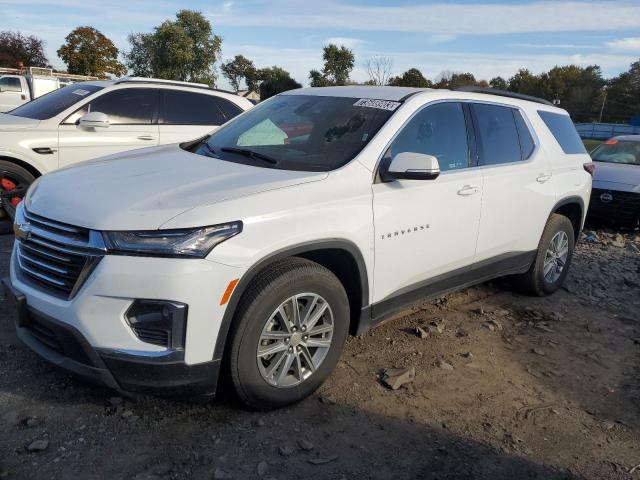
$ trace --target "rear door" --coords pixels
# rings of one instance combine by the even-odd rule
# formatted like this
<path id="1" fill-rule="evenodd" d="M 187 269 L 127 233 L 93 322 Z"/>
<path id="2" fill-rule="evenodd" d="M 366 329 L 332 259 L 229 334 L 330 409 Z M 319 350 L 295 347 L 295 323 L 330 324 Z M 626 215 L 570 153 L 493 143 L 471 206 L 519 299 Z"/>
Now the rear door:
<path id="1" fill-rule="evenodd" d="M 511 268 L 511 263 L 526 263 L 529 253 L 536 249 L 547 219 L 556 199 L 550 161 L 540 146 L 523 111 L 510 106 L 485 103 L 472 103 L 471 107 L 478 145 L 478 164 L 483 176 L 484 186 L 481 217 L 476 257 L 476 261 L 483 265 L 498 261 L 504 268 Z"/>
<path id="2" fill-rule="evenodd" d="M 144 147 L 158 145 L 159 135 L 157 121 L 159 102 L 159 90 L 154 88 L 122 88 L 110 91 L 93 99 L 63 121 L 59 128 L 59 163 L 61 167 L 83 161 L 107 155 Z M 79 118 L 89 112 L 101 112 L 109 116 L 109 128 L 86 129 L 79 126 Z"/>
<path id="3" fill-rule="evenodd" d="M 162 108 L 159 120 L 160 144 L 181 142 L 195 139 L 213 131 L 228 120 L 242 112 L 240 108 L 228 100 L 209 94 L 181 90 L 161 89 L 161 100 Z"/>

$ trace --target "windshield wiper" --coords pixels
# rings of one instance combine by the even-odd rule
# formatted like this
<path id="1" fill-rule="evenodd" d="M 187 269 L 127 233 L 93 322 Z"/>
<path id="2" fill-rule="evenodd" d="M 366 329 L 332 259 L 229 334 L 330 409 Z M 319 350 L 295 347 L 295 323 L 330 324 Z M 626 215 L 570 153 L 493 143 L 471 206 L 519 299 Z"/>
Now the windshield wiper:
<path id="1" fill-rule="evenodd" d="M 204 150 L 205 155 L 214 158 L 219 158 L 218 154 L 214 151 L 212 147 L 206 142 L 202 142 L 200 146 L 198 147 L 198 151 L 202 149 Z"/>
<path id="2" fill-rule="evenodd" d="M 275 166 L 279 161 L 271 157 L 258 152 L 252 150 L 232 147 L 222 147 L 220 150 L 223 152 L 236 153 L 250 158 L 264 161 Z"/>

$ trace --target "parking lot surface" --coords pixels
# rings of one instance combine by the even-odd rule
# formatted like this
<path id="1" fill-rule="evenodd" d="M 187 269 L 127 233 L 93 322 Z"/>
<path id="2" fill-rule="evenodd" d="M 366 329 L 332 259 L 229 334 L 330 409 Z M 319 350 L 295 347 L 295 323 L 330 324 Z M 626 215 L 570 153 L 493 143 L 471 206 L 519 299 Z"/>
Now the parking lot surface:
<path id="1" fill-rule="evenodd" d="M 246 412 L 225 395 L 214 401 L 178 401 L 148 397 L 124 398 L 111 391 L 81 382 L 47 364 L 19 342 L 13 331 L 14 313 L 0 302 L 0 478 L 105 479 L 243 479 L 247 478 L 304 479 L 531 479 L 632 479 L 640 476 L 640 235 L 598 231 L 582 235 L 565 288 L 549 298 L 532 298 L 517 294 L 503 281 L 482 285 L 406 311 L 363 336 L 349 339 L 339 367 L 316 395 L 298 405 L 270 413 Z M 415 368 L 415 379 L 394 391 L 381 382 L 385 369 Z M 12 239 L 0 237 L 0 274 L 7 275 Z"/>

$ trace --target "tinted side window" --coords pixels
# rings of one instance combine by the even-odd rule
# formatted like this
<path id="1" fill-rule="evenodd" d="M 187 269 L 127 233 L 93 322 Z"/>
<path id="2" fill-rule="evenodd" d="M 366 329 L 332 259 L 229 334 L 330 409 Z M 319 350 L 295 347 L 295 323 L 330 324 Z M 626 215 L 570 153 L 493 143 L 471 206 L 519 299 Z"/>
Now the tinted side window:
<path id="1" fill-rule="evenodd" d="M 128 88 L 110 92 L 98 97 L 75 112 L 64 121 L 65 124 L 74 123 L 83 115 L 89 112 L 100 112 L 108 115 L 110 124 L 115 125 L 152 124 L 157 109 L 158 97 L 158 90 L 145 88 Z"/>
<path id="2" fill-rule="evenodd" d="M 227 120 L 231 119 L 243 112 L 242 109 L 232 102 L 223 98 L 217 97 L 215 99 L 218 105 L 224 114 Z"/>
<path id="3" fill-rule="evenodd" d="M 0 87 L 4 90 L 8 91 L 21 92 L 22 90 L 20 79 L 15 77 L 2 77 L 0 80 Z"/>
<path id="4" fill-rule="evenodd" d="M 216 97 L 191 92 L 164 90 L 164 114 L 161 124 L 186 125 L 221 125 L 226 121 L 217 101 Z"/>
<path id="5" fill-rule="evenodd" d="M 513 113 L 518 131 L 519 139 L 520 143 L 521 155 L 522 160 L 526 160 L 530 157 L 533 152 L 535 148 L 535 144 L 530 131 L 525 121 L 524 120 L 520 111 L 514 109 Z"/>
<path id="6" fill-rule="evenodd" d="M 493 105 L 475 104 L 472 107 L 476 124 L 480 155 L 479 165 L 492 165 L 516 162 L 521 160 L 520 144 L 514 116 L 511 108 Z"/>
<path id="7" fill-rule="evenodd" d="M 573 123 L 568 115 L 561 114 L 545 111 L 538 111 L 538 113 L 555 138 L 558 142 L 565 154 L 582 154 L 587 153 L 585 148 L 577 132 Z"/>
<path id="8" fill-rule="evenodd" d="M 414 116 L 394 140 L 385 156 L 394 156 L 402 152 L 413 152 L 433 155 L 438 159 L 441 171 L 465 168 L 469 167 L 469 153 L 465 117 L 461 103 L 440 103 L 425 108 Z"/>

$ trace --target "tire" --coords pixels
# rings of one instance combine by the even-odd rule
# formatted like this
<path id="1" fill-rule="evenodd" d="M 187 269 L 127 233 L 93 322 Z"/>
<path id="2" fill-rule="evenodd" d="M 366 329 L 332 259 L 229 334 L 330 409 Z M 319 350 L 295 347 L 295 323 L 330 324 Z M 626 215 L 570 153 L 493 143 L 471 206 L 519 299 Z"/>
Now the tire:
<path id="1" fill-rule="evenodd" d="M 520 288 L 526 293 L 536 296 L 544 296 L 552 294 L 561 287 L 568 273 L 570 266 L 575 245 L 575 237 L 573 224 L 567 217 L 557 214 L 552 214 L 547 223 L 540 240 L 535 259 L 530 268 L 526 273 L 517 277 L 516 280 Z M 557 266 L 552 275 L 545 275 L 545 262 L 548 252 L 551 256 L 553 248 L 552 241 L 566 237 L 567 258 L 562 263 L 562 269 L 558 275 Z"/>
<path id="2" fill-rule="evenodd" d="M 231 330 L 227 361 L 229 376 L 239 399 L 246 407 L 256 410 L 270 410 L 298 402 L 310 395 L 323 383 L 333 370 L 340 357 L 348 331 L 350 319 L 349 302 L 343 286 L 334 274 L 317 263 L 294 257 L 274 264 L 264 271 L 250 284 L 239 303 Z M 297 328 L 295 322 L 285 322 L 293 317 L 293 302 L 298 306 L 299 315 Z M 259 347 L 262 353 L 273 350 L 277 353 L 260 356 Z M 322 313 L 318 321 L 313 322 L 315 315 Z M 313 337 L 313 332 L 328 330 Z M 310 330 L 305 329 L 304 319 L 309 326 Z M 314 347 L 315 343 L 329 346 Z M 264 338 L 277 335 L 277 339 Z M 332 333 L 328 331 L 332 324 Z"/>
<path id="3" fill-rule="evenodd" d="M 35 177 L 26 169 L 14 163 L 4 160 L 0 160 L 0 183 L 0 189 L 4 194 L 8 191 L 5 187 L 5 179 L 15 186 L 17 194 L 12 197 L 6 197 L 2 198 L 2 205 L 0 209 L 0 235 L 12 232 L 12 226 L 15 215 L 16 205 L 11 202 L 18 198 L 21 200 L 26 192 L 27 188 L 35 181 Z"/>

